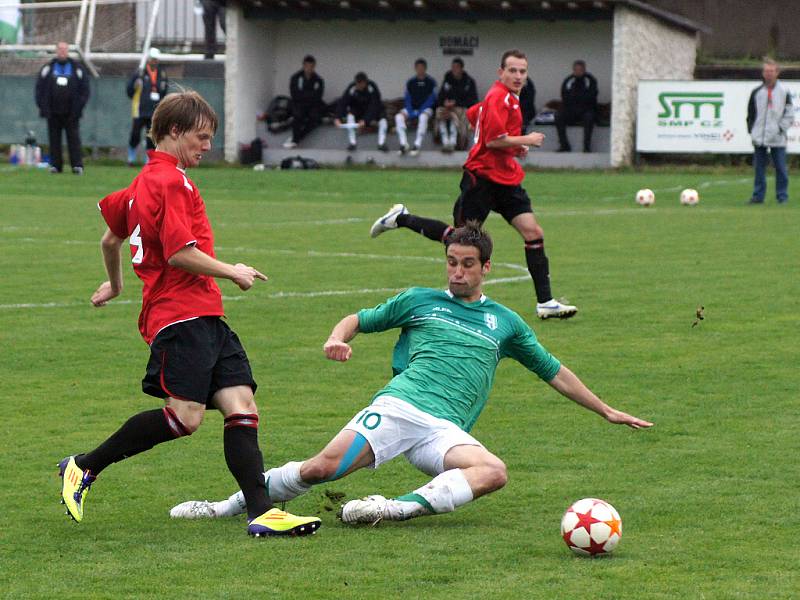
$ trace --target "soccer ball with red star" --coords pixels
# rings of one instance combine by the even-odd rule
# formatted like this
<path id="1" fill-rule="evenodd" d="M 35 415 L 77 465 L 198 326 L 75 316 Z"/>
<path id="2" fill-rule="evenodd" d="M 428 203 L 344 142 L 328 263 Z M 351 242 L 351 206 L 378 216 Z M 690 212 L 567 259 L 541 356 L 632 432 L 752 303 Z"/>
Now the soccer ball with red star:
<path id="1" fill-rule="evenodd" d="M 612 552 L 619 542 L 622 534 L 622 524 L 619 514 L 612 505 L 602 500 L 593 498 L 584 498 L 573 503 L 566 511 L 561 522 L 561 531 L 562 537 L 569 548 L 577 554 L 584 556 L 597 556 Z"/>

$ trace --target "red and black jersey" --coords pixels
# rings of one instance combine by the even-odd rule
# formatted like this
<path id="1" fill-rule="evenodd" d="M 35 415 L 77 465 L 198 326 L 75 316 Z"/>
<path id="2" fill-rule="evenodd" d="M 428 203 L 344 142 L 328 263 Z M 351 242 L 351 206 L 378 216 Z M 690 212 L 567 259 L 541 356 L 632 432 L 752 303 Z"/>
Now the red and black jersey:
<path id="1" fill-rule="evenodd" d="M 492 181 L 504 185 L 519 185 L 524 178 L 524 171 L 515 158 L 519 153 L 519 148 L 490 148 L 485 145 L 489 142 L 505 136 L 521 136 L 522 119 L 519 98 L 508 88 L 497 80 L 482 102 L 471 107 L 467 112 L 467 117 L 475 130 L 474 144 L 465 163 L 464 168 Z"/>
<path id="2" fill-rule="evenodd" d="M 212 277 L 193 273 L 168 265 L 169 258 L 184 247 L 193 245 L 210 256 L 215 257 L 212 230 L 206 214 L 204 203 L 196 187 L 181 168 L 177 168 L 178 160 L 170 154 L 154 151 L 149 153 L 150 159 L 129 187 L 112 193 L 104 198 L 98 206 L 111 232 L 119 238 L 130 238 L 131 257 L 134 271 L 144 284 L 139 326 L 143 338 L 149 345 L 159 330 L 174 323 L 202 316 L 223 316 L 221 291 Z"/>

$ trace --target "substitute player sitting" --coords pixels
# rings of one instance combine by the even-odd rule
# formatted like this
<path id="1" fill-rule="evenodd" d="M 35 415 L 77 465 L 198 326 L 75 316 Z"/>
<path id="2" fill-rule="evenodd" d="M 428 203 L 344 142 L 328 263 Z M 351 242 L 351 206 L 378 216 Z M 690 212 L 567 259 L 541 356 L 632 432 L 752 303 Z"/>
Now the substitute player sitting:
<path id="1" fill-rule="evenodd" d="M 377 494 L 345 503 L 339 517 L 346 523 L 376 523 L 382 520 L 404 520 L 420 516 L 445 513 L 504 486 L 507 479 L 506 465 L 469 434 L 486 403 L 500 359 L 509 357 L 518 361 L 566 397 L 612 422 L 639 429 L 653 424 L 607 406 L 566 367 L 544 349 L 529 326 L 516 313 L 483 295 L 481 283 L 490 269 L 491 239 L 474 220 L 455 230 L 446 242 L 448 290 L 412 288 L 375 307 L 347 316 L 336 325 L 323 349 L 328 359 L 347 362 L 352 356 L 350 341 L 360 332 L 369 333 L 398 328 L 402 331 L 394 350 L 392 365 L 395 377 L 376 394 L 371 404 L 358 412 L 321 452 L 305 462 L 292 462 L 264 473 L 271 501 L 288 501 L 308 491 L 313 484 L 336 480 L 364 467 L 375 468 L 401 454 L 419 470 L 434 477 L 429 483 L 405 495 L 389 500 Z M 189 501 L 172 508 L 171 516 L 179 518 L 220 517 L 242 513 L 245 503 L 241 492 L 219 502 Z"/>
<path id="2" fill-rule="evenodd" d="M 527 266 L 533 280 L 537 299 L 536 313 L 539 318 L 568 318 L 576 315 L 577 307 L 555 300 L 551 292 L 549 262 L 544 249 L 543 230 L 533 213 L 530 198 L 521 185 L 525 174 L 516 157 L 526 157 L 529 146 L 540 146 L 544 138 L 543 134 L 535 132 L 523 135 L 519 94 L 527 79 L 528 65 L 526 55 L 518 50 L 510 50 L 502 54 L 498 78 L 481 103 L 473 105 L 466 114 L 475 131 L 473 146 L 464 165 L 464 171 L 460 185 L 460 194 L 453 208 L 454 225 L 458 227 L 473 219 L 483 223 L 492 210 L 499 213 L 523 238 Z M 441 221 L 410 214 L 404 204 L 396 204 L 372 225 L 370 234 L 375 237 L 386 231 L 400 227 L 408 228 L 436 242 L 444 242 L 452 230 L 451 226 Z"/>
<path id="3" fill-rule="evenodd" d="M 167 95 L 153 113 L 151 133 L 157 149 L 149 153 L 149 161 L 129 187 L 110 194 L 98 204 L 108 227 L 102 239 L 102 252 L 109 279 L 90 298 L 95 306 L 103 306 L 122 292 L 121 245 L 129 237 L 133 269 L 143 283 L 139 330 L 150 347 L 150 357 L 142 384 L 143 392 L 165 400 L 165 406 L 136 414 L 102 444 L 87 453 L 68 456 L 58 464 L 62 482 L 62 501 L 75 521 L 83 520 L 85 496 L 99 474 L 108 466 L 145 451 L 161 443 L 192 434 L 200 426 L 207 408 L 218 408 L 224 417 L 224 454 L 230 472 L 242 488 L 248 519 L 248 533 L 254 536 L 311 534 L 319 527 L 320 519 L 299 517 L 272 508 L 263 479 L 263 459 L 258 443 L 258 416 L 254 396 L 256 388 L 248 359 L 236 334 L 223 322 L 222 296 L 214 278 L 229 279 L 245 292 L 258 280 L 267 278 L 249 265 L 224 263 L 215 258 L 213 235 L 199 191 L 184 170 L 198 165 L 210 146 L 218 121 L 212 108 L 196 91 Z"/>

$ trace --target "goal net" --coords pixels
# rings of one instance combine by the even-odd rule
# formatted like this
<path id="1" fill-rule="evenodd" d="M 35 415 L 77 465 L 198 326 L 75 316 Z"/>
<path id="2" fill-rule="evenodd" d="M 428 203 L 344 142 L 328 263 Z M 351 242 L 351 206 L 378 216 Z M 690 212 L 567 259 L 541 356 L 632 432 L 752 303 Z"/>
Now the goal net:
<path id="1" fill-rule="evenodd" d="M 27 61 L 34 60 L 40 61 L 53 55 L 56 42 L 63 41 L 70 45 L 71 54 L 79 56 L 95 77 L 102 71 L 103 60 L 124 58 L 135 59 L 145 54 L 149 46 L 149 37 L 158 12 L 159 0 L 0 0 L 0 74 L 28 73 Z"/>

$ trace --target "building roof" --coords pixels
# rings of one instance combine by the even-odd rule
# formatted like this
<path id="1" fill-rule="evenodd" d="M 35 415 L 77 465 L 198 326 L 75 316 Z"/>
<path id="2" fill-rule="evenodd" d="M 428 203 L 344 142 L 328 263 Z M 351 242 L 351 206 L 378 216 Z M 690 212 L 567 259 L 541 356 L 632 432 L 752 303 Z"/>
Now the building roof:
<path id="1" fill-rule="evenodd" d="M 615 7 L 624 6 L 651 15 L 671 25 L 690 32 L 711 32 L 708 28 L 687 18 L 651 5 L 639 0 L 234 0 L 244 7 L 246 18 L 286 19 L 290 18 L 313 19 L 373 19 L 392 20 L 409 19 L 435 21 L 440 20 L 461 20 L 474 22 L 487 19 L 517 20 L 522 19 L 551 20 L 611 20 Z"/>

